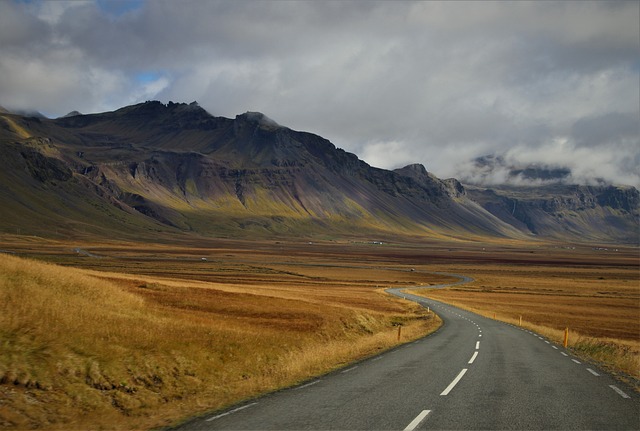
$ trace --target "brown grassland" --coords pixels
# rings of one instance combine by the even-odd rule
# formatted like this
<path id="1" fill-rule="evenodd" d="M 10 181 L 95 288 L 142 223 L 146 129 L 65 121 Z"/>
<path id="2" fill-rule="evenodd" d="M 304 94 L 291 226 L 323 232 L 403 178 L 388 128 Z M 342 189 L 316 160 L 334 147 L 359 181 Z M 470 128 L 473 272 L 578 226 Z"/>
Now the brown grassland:
<path id="1" fill-rule="evenodd" d="M 516 324 L 521 315 L 525 324 L 556 340 L 566 325 L 571 328 L 570 349 L 637 379 L 640 350 L 640 264 L 637 248 L 598 250 L 591 246 L 562 247 L 540 243 L 427 243 L 409 239 L 396 244 L 347 241 L 294 242 L 223 240 L 179 241 L 155 244 L 77 241 L 73 243 L 7 235 L 0 237 L 0 249 L 17 255 L 0 253 L 0 298 L 3 309 L 0 321 L 0 428 L 93 429 L 144 429 L 173 424 L 194 414 L 214 411 L 254 396 L 304 381 L 399 344 L 396 325 L 402 324 L 402 343 L 437 330 L 441 320 L 412 303 L 386 295 L 383 288 L 435 284 L 455 279 L 434 272 L 463 274 L 475 278 L 474 283 L 441 290 L 415 290 L 421 294 Z"/>
<path id="2" fill-rule="evenodd" d="M 27 242 L 5 241 L 3 247 L 32 258 L 0 254 L 0 296 L 3 306 L 0 325 L 0 428 L 93 429 L 146 429 L 171 424 L 187 416 L 221 408 L 250 397 L 301 382 L 399 344 L 396 325 L 403 324 L 402 342 L 418 338 L 440 327 L 440 319 L 413 304 L 383 294 L 381 286 L 426 284 L 444 277 L 373 266 L 354 257 L 313 259 L 302 251 L 310 245 L 289 247 L 287 252 L 260 249 L 262 244 L 239 244 L 235 249 L 222 246 L 206 249 L 119 244 L 74 251 L 73 245 L 42 241 Z"/>

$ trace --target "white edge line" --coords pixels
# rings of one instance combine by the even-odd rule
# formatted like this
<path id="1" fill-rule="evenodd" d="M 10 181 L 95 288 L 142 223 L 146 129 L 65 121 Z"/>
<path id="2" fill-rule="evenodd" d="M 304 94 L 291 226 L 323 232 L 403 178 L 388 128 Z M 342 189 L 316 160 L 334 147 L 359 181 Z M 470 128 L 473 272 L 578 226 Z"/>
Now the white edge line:
<path id="1" fill-rule="evenodd" d="M 316 384 L 320 382 L 320 380 L 316 380 L 316 381 L 311 382 L 303 385 L 296 388 L 294 389 L 302 389 Z"/>
<path id="2" fill-rule="evenodd" d="M 418 427 L 425 419 L 431 411 L 432 410 L 424 410 L 402 431 L 412 431 Z"/>
<path id="3" fill-rule="evenodd" d="M 212 417 L 205 420 L 207 422 L 215 420 L 220 418 L 237 412 L 257 404 L 257 402 L 253 402 L 255 403 L 248 404 L 237 408 L 232 410 Z"/>
<path id="4" fill-rule="evenodd" d="M 597 372 L 589 368 L 587 368 L 587 372 L 588 371 L 595 376 L 600 376 Z"/>
<path id="5" fill-rule="evenodd" d="M 341 371 L 341 373 L 347 373 L 354 370 L 354 369 L 358 368 L 358 366 L 354 366 L 354 367 Z"/>
<path id="6" fill-rule="evenodd" d="M 554 346 L 551 346 L 553 349 L 558 350 L 558 347 Z"/>
<path id="7" fill-rule="evenodd" d="M 477 351 L 475 351 L 473 355 L 469 361 L 468 363 L 471 364 L 474 362 L 479 352 Z"/>
<path id="8" fill-rule="evenodd" d="M 575 359 L 570 359 L 577 364 L 581 364 L 581 362 Z"/>
<path id="9" fill-rule="evenodd" d="M 480 341 L 478 341 L 477 340 L 475 349 L 478 350 L 480 345 Z"/>
<path id="10" fill-rule="evenodd" d="M 450 392 L 456 385 L 461 379 L 468 370 L 466 369 L 462 369 L 462 370 L 458 375 L 449 385 L 440 395 L 445 396 L 449 394 Z"/>
<path id="11" fill-rule="evenodd" d="M 631 397 L 614 385 L 613 385 L 608 386 L 612 389 L 622 397 L 627 399 Z"/>
<path id="12" fill-rule="evenodd" d="M 568 354 L 564 352 L 560 352 L 563 356 L 568 357 Z"/>

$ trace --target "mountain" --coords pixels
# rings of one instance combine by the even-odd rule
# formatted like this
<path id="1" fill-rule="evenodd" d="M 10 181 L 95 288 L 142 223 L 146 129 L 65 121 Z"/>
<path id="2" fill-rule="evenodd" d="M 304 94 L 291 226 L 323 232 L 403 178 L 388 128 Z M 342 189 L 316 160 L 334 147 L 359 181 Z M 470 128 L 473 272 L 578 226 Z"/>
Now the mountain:
<path id="1" fill-rule="evenodd" d="M 393 171 L 375 168 L 317 135 L 285 128 L 261 113 L 247 112 L 232 119 L 212 116 L 196 103 L 163 103 L 151 101 L 99 114 L 80 114 L 53 119 L 6 114 L 0 116 L 0 230 L 51 236 L 54 225 L 60 234 L 87 234 L 129 237 L 194 234 L 209 236 L 330 236 L 413 235 L 448 239 L 529 238 L 534 234 L 558 238 L 580 239 L 585 237 L 574 228 L 563 232 L 561 220 L 554 229 L 542 229 L 536 224 L 526 223 L 503 208 L 512 198 L 498 192 L 466 187 L 455 179 L 439 180 L 421 165 L 412 165 Z M 586 221 L 599 221 L 591 227 L 589 239 L 607 241 L 626 237 L 637 218 L 637 190 L 631 188 L 625 195 L 595 198 L 596 208 Z M 546 217 L 547 209 L 539 213 L 530 212 L 531 217 Z"/>
<path id="2" fill-rule="evenodd" d="M 640 218 L 639 214 L 640 198 L 638 190 L 628 186 L 592 186 L 568 185 L 556 183 L 543 186 L 493 186 L 489 188 L 469 185 L 465 186 L 467 195 L 496 217 L 522 231 L 538 236 L 550 238 L 578 238 L 582 241 L 600 241 L 608 239 L 618 243 L 640 243 Z"/>
<path id="3" fill-rule="evenodd" d="M 498 182 L 502 184 L 515 185 L 533 185 L 556 184 L 560 183 L 565 184 L 570 182 L 572 172 L 570 168 L 560 165 L 556 166 L 552 166 L 536 164 L 516 164 L 507 162 L 502 156 L 496 155 L 486 155 L 472 160 L 469 171 L 465 174 L 465 181 L 472 184 L 484 185 Z"/>

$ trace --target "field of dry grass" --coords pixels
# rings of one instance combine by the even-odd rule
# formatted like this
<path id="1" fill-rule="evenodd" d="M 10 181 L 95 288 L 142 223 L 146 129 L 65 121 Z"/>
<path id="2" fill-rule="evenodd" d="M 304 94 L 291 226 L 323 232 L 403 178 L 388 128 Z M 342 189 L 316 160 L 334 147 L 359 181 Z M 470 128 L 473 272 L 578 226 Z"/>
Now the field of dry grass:
<path id="1" fill-rule="evenodd" d="M 442 269 L 463 273 L 475 279 L 473 283 L 446 289 L 429 291 L 420 290 L 416 293 L 470 310 L 488 317 L 519 325 L 522 318 L 522 325 L 538 332 L 559 343 L 563 342 L 565 328 L 569 328 L 569 347 L 577 354 L 601 363 L 615 373 L 620 371 L 640 380 L 640 273 L 637 265 L 628 265 L 607 255 L 596 265 L 495 265 L 459 265 Z"/>
<path id="2" fill-rule="evenodd" d="M 571 329 L 571 349 L 632 375 L 638 375 L 640 294 L 638 249 L 629 248 L 606 252 L 585 246 L 569 250 L 555 245 L 512 243 L 426 243 L 418 241 L 395 244 L 353 240 L 306 242 L 211 240 L 148 244 L 109 242 L 68 243 L 33 237 L 0 235 L 0 249 L 17 255 L 0 253 L 0 295 L 4 311 L 0 317 L 0 428 L 95 429 L 145 429 L 169 424 L 199 412 L 215 410 L 268 391 L 292 385 L 398 344 L 396 324 L 403 323 L 403 342 L 421 336 L 438 327 L 439 320 L 415 305 L 384 294 L 386 287 L 418 286 L 449 281 L 449 277 L 432 275 L 433 271 L 465 274 L 476 279 L 472 284 L 428 292 L 428 296 L 516 324 L 521 315 L 525 324 L 559 342 L 565 326 Z"/>
<path id="3" fill-rule="evenodd" d="M 169 424 L 195 413 L 217 409 L 264 392 L 292 385 L 394 346 L 398 343 L 396 325 L 404 324 L 402 341 L 412 340 L 439 327 L 439 319 L 415 305 L 384 295 L 382 287 L 436 282 L 437 277 L 414 272 L 380 267 L 355 256 L 309 258 L 302 245 L 289 247 L 287 253 L 251 247 L 195 249 L 159 245 L 139 248 L 131 244 L 93 244 L 90 251 L 59 243 L 35 240 L 3 243 L 19 253 L 39 257 L 39 261 L 0 253 L 0 296 L 4 307 L 0 319 L 0 429 L 145 429 Z"/>

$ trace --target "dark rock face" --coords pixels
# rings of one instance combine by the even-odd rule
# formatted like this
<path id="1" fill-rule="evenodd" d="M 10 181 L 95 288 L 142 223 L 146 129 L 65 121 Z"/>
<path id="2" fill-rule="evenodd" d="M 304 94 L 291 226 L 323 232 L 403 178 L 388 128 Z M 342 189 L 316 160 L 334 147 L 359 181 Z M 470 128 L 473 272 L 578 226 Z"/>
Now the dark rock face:
<path id="1" fill-rule="evenodd" d="M 586 240 L 595 240 L 607 238 L 626 243 L 637 243 L 639 239 L 639 225 L 640 217 L 639 210 L 640 194 L 634 187 L 558 185 L 541 187 L 493 187 L 489 189 L 468 186 L 468 194 L 490 213 L 515 227 L 527 230 L 536 235 L 554 237 L 565 235 L 572 236 Z"/>
<path id="2" fill-rule="evenodd" d="M 31 176 L 41 182 L 60 181 L 67 181 L 71 179 L 73 174 L 64 162 L 58 159 L 46 156 L 39 152 L 35 149 L 27 147 L 20 148 L 20 155 L 21 155 L 26 168 Z"/>

